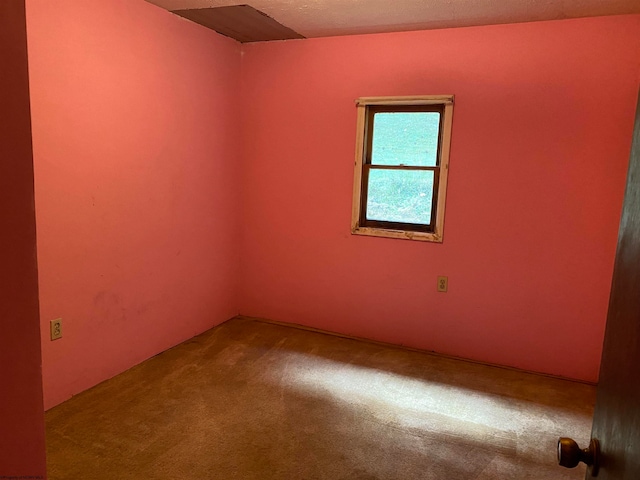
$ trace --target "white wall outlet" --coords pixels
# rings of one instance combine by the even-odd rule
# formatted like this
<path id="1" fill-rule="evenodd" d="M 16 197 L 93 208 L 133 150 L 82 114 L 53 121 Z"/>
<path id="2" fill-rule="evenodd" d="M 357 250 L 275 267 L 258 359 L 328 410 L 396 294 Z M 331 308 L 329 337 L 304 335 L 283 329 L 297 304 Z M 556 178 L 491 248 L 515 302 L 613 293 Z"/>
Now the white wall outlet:
<path id="1" fill-rule="evenodd" d="M 62 337 L 62 318 L 57 318 L 59 319 L 52 320 L 50 323 L 50 331 L 51 339 L 52 341 L 58 339 Z"/>
<path id="2" fill-rule="evenodd" d="M 437 291 L 440 292 L 446 293 L 448 289 L 448 277 L 446 276 L 438 276 L 437 283 Z"/>

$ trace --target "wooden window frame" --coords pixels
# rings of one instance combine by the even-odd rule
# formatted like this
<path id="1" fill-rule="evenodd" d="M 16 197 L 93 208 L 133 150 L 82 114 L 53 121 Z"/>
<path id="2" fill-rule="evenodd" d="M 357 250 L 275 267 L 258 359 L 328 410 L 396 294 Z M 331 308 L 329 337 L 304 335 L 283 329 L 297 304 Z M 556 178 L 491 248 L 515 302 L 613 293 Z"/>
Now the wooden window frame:
<path id="1" fill-rule="evenodd" d="M 365 97 L 357 100 L 357 131 L 351 230 L 352 234 L 416 240 L 441 243 L 443 239 L 445 205 L 454 99 L 454 95 L 438 95 L 434 96 L 391 97 Z M 401 166 L 371 165 L 371 159 L 373 132 L 373 115 L 380 112 L 441 112 L 436 167 Z M 434 171 L 434 197 L 432 203 L 432 223 L 428 225 L 397 222 L 366 220 L 367 189 L 369 172 L 373 169 L 415 170 Z"/>

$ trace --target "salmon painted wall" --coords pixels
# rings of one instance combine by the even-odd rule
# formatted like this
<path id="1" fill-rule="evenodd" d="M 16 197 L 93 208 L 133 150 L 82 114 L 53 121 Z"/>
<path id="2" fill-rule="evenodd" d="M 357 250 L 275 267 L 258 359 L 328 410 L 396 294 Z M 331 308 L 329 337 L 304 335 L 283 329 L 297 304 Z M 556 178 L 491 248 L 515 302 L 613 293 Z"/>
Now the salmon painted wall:
<path id="1" fill-rule="evenodd" d="M 27 0 L 27 22 L 32 98 L 34 158 L 44 373 L 45 404 L 48 408 L 164 350 L 238 314 L 239 200 L 239 117 L 237 108 L 240 61 L 240 44 L 140 0 Z M 49 320 L 63 318 L 63 339 L 49 341 Z"/>
<path id="2" fill-rule="evenodd" d="M 640 15 L 255 44 L 243 48 L 244 224 L 241 313 L 278 320 L 495 363 L 589 381 L 597 378 L 640 73 Z M 451 159 L 443 245 L 349 235 L 356 126 L 355 98 L 386 95 L 455 94 Z M 449 293 L 436 293 L 436 276 L 449 275 Z"/>
<path id="3" fill-rule="evenodd" d="M 1 384 L 0 403 L 0 478 L 45 478 L 45 444 L 39 323 L 38 282 L 36 256 L 36 220 L 34 210 L 34 186 L 30 115 L 25 10 L 24 0 L 3 0 L 0 4 L 0 63 L 5 73 L 0 75 L 0 321 L 2 328 L 2 346 L 0 350 L 0 380 Z"/>

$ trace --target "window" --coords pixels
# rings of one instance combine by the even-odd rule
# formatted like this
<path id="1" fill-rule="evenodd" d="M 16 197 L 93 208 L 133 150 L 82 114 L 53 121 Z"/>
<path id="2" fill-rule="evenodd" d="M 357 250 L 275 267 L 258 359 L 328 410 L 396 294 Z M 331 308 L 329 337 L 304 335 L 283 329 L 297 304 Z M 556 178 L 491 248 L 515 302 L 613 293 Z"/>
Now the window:
<path id="1" fill-rule="evenodd" d="M 352 233 L 357 234 L 438 242 L 442 242 L 444 219 L 444 213 L 453 107 L 453 95 L 445 96 L 394 97 L 361 98 L 357 101 L 358 122 L 352 218 Z"/>

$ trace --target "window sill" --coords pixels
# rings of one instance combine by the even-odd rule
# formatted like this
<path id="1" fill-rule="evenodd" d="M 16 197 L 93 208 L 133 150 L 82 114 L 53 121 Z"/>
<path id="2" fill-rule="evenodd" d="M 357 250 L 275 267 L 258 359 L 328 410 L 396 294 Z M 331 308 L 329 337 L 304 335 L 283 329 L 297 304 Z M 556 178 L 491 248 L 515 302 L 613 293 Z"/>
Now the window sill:
<path id="1" fill-rule="evenodd" d="M 351 232 L 352 234 L 370 236 L 391 238 L 421 241 L 427 242 L 442 243 L 442 236 L 435 233 L 418 232 L 401 230 L 397 230 L 365 227 L 354 227 Z"/>

